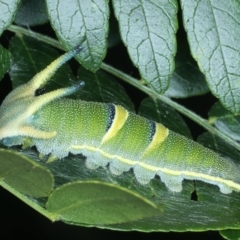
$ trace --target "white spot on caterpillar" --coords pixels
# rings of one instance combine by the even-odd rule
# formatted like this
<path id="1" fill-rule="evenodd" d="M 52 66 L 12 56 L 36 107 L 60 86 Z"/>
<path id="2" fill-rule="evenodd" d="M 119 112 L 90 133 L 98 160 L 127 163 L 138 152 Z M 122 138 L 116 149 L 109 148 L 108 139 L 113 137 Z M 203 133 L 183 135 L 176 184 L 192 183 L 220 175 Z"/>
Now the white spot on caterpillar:
<path id="1" fill-rule="evenodd" d="M 232 191 L 229 187 L 225 186 L 227 185 L 219 184 L 220 191 L 225 194 L 229 194 L 233 192 Z"/>

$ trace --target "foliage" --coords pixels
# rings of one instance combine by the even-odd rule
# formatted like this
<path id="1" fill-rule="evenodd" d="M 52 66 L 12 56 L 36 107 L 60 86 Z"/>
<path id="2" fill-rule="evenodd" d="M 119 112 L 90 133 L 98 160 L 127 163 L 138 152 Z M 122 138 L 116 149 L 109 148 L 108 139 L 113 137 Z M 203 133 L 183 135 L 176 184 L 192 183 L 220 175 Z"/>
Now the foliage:
<path id="1" fill-rule="evenodd" d="M 183 0 L 132 1 L 128 0 L 114 0 L 110 2 L 103 0 L 84 1 L 26 0 L 0 0 L 0 31 L 2 35 L 0 49 L 0 78 L 9 71 L 13 88 L 29 80 L 38 72 L 61 54 L 55 49 L 66 51 L 81 43 L 84 49 L 83 53 L 75 59 L 83 66 L 79 67 L 74 61 L 70 64 L 75 70 L 74 74 L 68 65 L 63 66 L 55 75 L 46 90 L 56 89 L 60 86 L 68 86 L 78 78 L 86 83 L 84 90 L 70 97 L 96 101 L 111 102 L 120 104 L 134 112 L 134 105 L 139 114 L 164 124 L 172 130 L 189 137 L 190 131 L 177 111 L 189 118 L 209 132 L 199 137 L 201 143 L 236 161 L 239 161 L 239 139 L 240 85 L 239 63 L 240 45 L 240 4 L 238 0 L 227 1 Z M 61 161 L 57 161 L 52 164 L 46 164 L 46 158 L 39 158 L 35 150 L 15 148 L 8 151 L 3 145 L 0 152 L 0 184 L 29 205 L 51 220 L 60 220 L 71 224 L 128 231 L 135 230 L 147 232 L 156 231 L 196 231 L 221 230 L 221 235 L 228 239 L 239 239 L 239 193 L 224 195 L 216 187 L 200 182 L 184 181 L 184 190 L 178 194 L 170 193 L 158 179 L 154 179 L 149 186 L 141 186 L 135 180 L 131 172 L 125 173 L 118 177 L 111 175 L 107 169 L 90 170 L 85 167 L 81 156 L 70 156 Z M 206 120 L 170 98 L 187 100 L 193 104 L 194 111 L 202 114 L 201 109 L 210 114 Z M 5 96 L 1 82 L 1 97 Z M 9 32 L 16 34 L 9 40 Z M 127 86 L 128 96 L 122 86 Z M 143 103 L 136 101 L 144 97 Z"/>

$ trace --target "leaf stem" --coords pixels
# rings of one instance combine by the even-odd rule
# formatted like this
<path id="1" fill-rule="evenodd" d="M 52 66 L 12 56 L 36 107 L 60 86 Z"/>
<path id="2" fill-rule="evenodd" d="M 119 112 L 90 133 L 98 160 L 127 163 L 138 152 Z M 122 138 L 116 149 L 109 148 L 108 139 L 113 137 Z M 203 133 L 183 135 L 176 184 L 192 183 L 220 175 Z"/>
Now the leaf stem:
<path id="1" fill-rule="evenodd" d="M 40 41 L 42 41 L 50 45 L 58 48 L 62 50 L 66 50 L 61 44 L 60 42 L 54 39 L 44 35 L 31 31 L 31 29 L 27 29 L 19 26 L 13 25 L 12 25 L 6 30 L 8 30 L 15 33 L 20 35 L 23 34 L 23 35 L 32 37 Z"/>
<path id="2" fill-rule="evenodd" d="M 232 139 L 214 127 L 209 124 L 207 120 L 202 118 L 193 112 L 189 110 L 183 106 L 173 101 L 169 98 L 163 95 L 160 95 L 149 88 L 145 86 L 139 81 L 107 64 L 102 63 L 101 68 L 105 70 L 105 71 L 130 84 L 148 95 L 165 103 L 172 107 L 179 112 L 186 116 L 192 120 L 197 123 L 205 129 L 215 135 L 221 138 L 228 143 L 234 147 L 240 152 L 240 145 Z M 61 44 L 58 41 L 46 36 L 32 31 L 28 29 L 28 30 L 22 27 L 12 25 L 7 29 L 18 34 L 23 34 L 27 36 L 30 36 L 44 42 L 49 44 L 62 50 L 65 50 Z"/>

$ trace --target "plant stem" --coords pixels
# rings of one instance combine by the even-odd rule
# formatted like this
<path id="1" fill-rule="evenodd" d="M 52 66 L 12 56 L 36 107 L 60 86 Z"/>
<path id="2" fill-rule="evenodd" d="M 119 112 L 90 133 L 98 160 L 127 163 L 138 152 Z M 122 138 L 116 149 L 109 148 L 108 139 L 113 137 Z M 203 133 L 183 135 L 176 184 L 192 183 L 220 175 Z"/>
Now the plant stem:
<path id="1" fill-rule="evenodd" d="M 40 41 L 42 41 L 50 45 L 58 48 L 62 50 L 66 50 L 61 44 L 60 42 L 54 39 L 44 35 L 34 32 L 29 29 L 24 28 L 19 26 L 13 25 L 11 25 L 8 29 L 8 30 L 20 35 L 23 34 L 23 35 L 32 37 Z"/>

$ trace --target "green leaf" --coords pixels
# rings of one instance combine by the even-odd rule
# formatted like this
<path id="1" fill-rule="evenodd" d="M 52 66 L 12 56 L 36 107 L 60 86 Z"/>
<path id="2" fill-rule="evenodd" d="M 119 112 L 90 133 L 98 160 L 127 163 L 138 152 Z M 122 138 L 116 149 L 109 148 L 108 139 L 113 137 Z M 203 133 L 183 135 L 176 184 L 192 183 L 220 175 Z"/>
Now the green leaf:
<path id="1" fill-rule="evenodd" d="M 240 139 L 240 115 L 238 114 L 234 114 L 231 112 L 225 109 L 220 103 L 220 102 L 215 103 L 209 112 L 209 122 L 214 124 L 218 129 L 226 135 L 237 141 L 239 141 Z"/>
<path id="2" fill-rule="evenodd" d="M 124 222 L 129 222 L 159 215 L 161 211 L 153 204 L 149 201 L 144 200 L 141 196 L 126 189 L 116 185 L 94 181 L 79 181 L 66 184 L 53 191 L 48 200 L 46 207 L 48 211 L 56 215 L 56 219 L 65 221 L 71 223 L 95 225 L 101 226 L 102 225 L 114 224 Z"/>
<path id="3" fill-rule="evenodd" d="M 69 50 L 73 48 L 81 43 L 83 45 L 84 51 L 81 57 L 76 57 L 86 69 L 89 69 L 94 72 L 100 67 L 102 60 L 105 56 L 107 47 L 107 41 L 108 25 L 109 11 L 107 1 L 103 0 L 84 1 L 78 0 L 71 2 L 66 1 L 46 0 L 48 11 L 49 18 L 52 25 L 59 39 L 63 44 L 64 47 Z"/>
<path id="4" fill-rule="evenodd" d="M 235 113 L 240 111 L 240 84 L 239 86 L 240 76 L 239 72 L 240 66 L 240 51 L 240 2 L 237 0 L 227 1 L 223 0 L 213 1 L 214 0 L 206 1 L 199 0 L 193 1 L 185 0 L 181 0 L 185 28 L 187 32 L 192 54 L 197 61 L 201 70 L 205 75 L 209 86 L 213 94 L 220 99 L 221 102 L 226 108 Z"/>
<path id="5" fill-rule="evenodd" d="M 6 183 L 16 190 L 24 194 L 37 198 L 41 197 L 45 197 L 49 195 L 53 188 L 54 179 L 50 171 L 46 168 L 37 163 L 29 158 L 22 155 L 12 150 L 0 149 L 0 186 L 2 181 Z"/>
<path id="6" fill-rule="evenodd" d="M 167 105 L 157 100 L 154 100 L 150 98 L 145 98 L 142 102 L 139 109 L 139 114 L 147 118 L 157 122 L 161 123 L 165 126 L 171 130 L 183 135 L 191 139 L 191 135 L 189 130 L 182 118 L 180 116 L 174 109 Z"/>
<path id="7" fill-rule="evenodd" d="M 0 64 L 1 62 L 0 69 L 0 80 L 1 80 L 5 73 L 9 70 L 10 66 L 10 55 L 9 51 L 4 48 L 0 45 Z"/>
<path id="8" fill-rule="evenodd" d="M 17 14 L 16 14 L 14 22 L 17 24 L 29 27 L 29 26 L 33 26 L 41 24 L 48 22 L 48 18 L 46 8 L 45 1 L 43 0 L 21 0 L 18 9 Z"/>
<path id="9" fill-rule="evenodd" d="M 127 47 L 131 59 L 134 65 L 138 67 L 143 80 L 159 93 L 164 93 L 167 89 L 169 85 L 169 80 L 174 70 L 174 56 L 176 52 L 176 42 L 175 35 L 178 26 L 177 21 L 177 0 L 172 0 L 142 1 L 114 0 L 113 4 L 115 15 L 119 22 L 121 36 L 123 41 Z"/>
<path id="10" fill-rule="evenodd" d="M 4 30 L 8 28 L 14 19 L 14 17 L 16 13 L 18 4 L 20 0 L 1 0 L 0 3 L 0 35 L 2 34 Z"/>
<path id="11" fill-rule="evenodd" d="M 231 240 L 239 240 L 240 238 L 240 230 L 235 230 L 229 229 L 231 230 L 226 230 L 220 231 L 221 236 L 226 239 Z"/>

